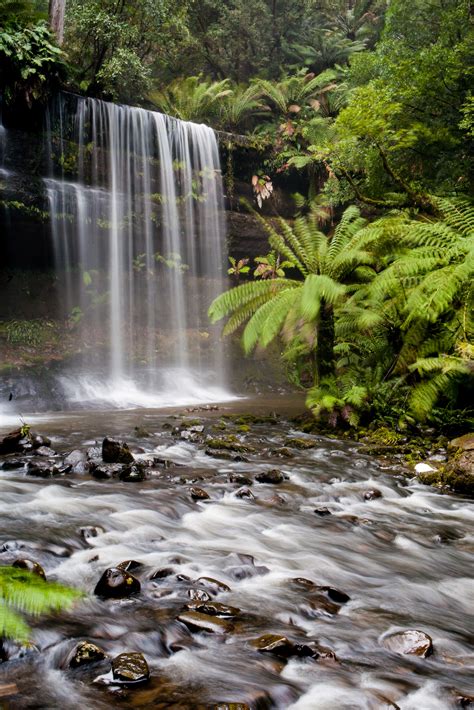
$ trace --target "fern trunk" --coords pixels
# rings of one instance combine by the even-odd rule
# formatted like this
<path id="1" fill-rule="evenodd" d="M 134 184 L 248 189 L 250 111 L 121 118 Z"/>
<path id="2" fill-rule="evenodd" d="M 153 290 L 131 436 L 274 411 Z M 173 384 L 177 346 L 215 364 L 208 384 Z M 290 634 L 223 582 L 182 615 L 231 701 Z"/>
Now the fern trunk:
<path id="1" fill-rule="evenodd" d="M 317 323 L 316 328 L 317 332 L 316 337 L 316 344 L 314 360 L 315 371 L 314 376 L 315 385 L 319 386 L 323 378 L 333 375 L 335 370 L 334 350 L 335 340 L 335 325 L 333 308 L 327 304 L 321 306 L 321 315 Z"/>

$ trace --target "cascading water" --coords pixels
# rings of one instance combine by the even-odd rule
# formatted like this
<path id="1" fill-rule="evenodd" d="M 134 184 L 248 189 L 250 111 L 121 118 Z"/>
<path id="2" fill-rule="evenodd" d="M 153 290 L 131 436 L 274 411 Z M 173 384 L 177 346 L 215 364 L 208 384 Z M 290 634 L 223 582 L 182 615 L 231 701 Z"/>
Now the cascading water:
<path id="1" fill-rule="evenodd" d="M 65 94 L 48 115 L 47 150 L 50 161 L 50 176 L 45 181 L 51 219 L 57 276 L 65 315 L 83 343 L 79 367 L 61 380 L 67 396 L 72 401 L 105 401 L 118 406 L 140 405 L 157 406 L 229 399 L 225 389 L 224 359 L 219 337 L 210 330 L 205 313 L 213 297 L 223 289 L 225 234 L 222 182 L 216 136 L 210 127 L 177 120 L 158 113 Z"/>

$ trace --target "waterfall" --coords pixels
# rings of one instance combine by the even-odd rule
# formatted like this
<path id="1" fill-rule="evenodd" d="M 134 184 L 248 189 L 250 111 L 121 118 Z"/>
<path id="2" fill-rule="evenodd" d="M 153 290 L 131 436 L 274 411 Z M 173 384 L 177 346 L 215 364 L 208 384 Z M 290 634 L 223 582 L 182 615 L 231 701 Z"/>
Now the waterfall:
<path id="1" fill-rule="evenodd" d="M 68 398 L 74 401 L 104 400 L 117 406 L 142 405 L 156 406 L 226 399 L 224 358 L 219 335 L 209 325 L 206 314 L 212 298 L 224 289 L 225 231 L 222 179 L 215 131 L 206 126 L 177 120 L 145 109 L 128 107 L 94 99 L 61 95 L 48 114 L 46 137 L 50 169 L 45 184 L 50 213 L 57 279 L 64 316 L 81 351 L 73 370 L 61 379 Z"/>

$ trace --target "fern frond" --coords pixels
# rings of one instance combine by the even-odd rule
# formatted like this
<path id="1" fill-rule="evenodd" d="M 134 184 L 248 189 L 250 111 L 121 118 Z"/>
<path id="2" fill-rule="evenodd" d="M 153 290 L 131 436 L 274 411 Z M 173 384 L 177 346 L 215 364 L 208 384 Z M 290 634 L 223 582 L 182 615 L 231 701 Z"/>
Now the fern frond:
<path id="1" fill-rule="evenodd" d="M 208 313 L 211 322 L 216 322 L 235 310 L 247 304 L 260 296 L 274 294 L 283 289 L 284 290 L 301 286 L 300 282 L 284 278 L 247 282 L 229 290 L 220 295 L 211 304 Z"/>
<path id="2" fill-rule="evenodd" d="M 294 305 L 299 295 L 299 290 L 292 289 L 281 293 L 277 295 L 271 300 L 261 306 L 250 319 L 244 331 L 242 341 L 244 350 L 246 354 L 250 353 L 258 343 L 265 348 L 278 335 L 282 328 L 284 323 L 288 316 L 289 312 Z"/>

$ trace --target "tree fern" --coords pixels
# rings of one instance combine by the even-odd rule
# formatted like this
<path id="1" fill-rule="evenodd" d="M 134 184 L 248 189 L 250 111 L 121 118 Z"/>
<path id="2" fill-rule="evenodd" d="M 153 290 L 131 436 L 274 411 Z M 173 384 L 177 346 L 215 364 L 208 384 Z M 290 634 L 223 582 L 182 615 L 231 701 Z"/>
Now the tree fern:
<path id="1" fill-rule="evenodd" d="M 68 608 L 81 594 L 76 590 L 68 588 L 56 583 L 48 582 L 37 575 L 21 568 L 11 567 L 0 567 L 0 636 L 12 638 L 19 641 L 27 641 L 30 634 L 30 629 L 21 614 L 36 616 L 52 611 Z"/>

